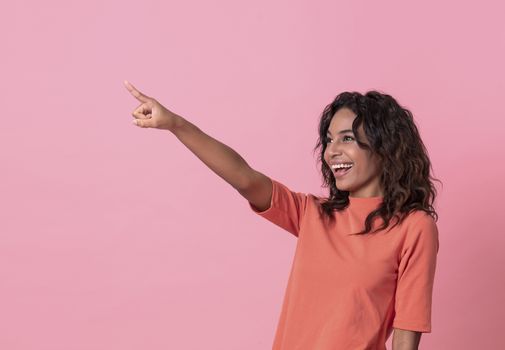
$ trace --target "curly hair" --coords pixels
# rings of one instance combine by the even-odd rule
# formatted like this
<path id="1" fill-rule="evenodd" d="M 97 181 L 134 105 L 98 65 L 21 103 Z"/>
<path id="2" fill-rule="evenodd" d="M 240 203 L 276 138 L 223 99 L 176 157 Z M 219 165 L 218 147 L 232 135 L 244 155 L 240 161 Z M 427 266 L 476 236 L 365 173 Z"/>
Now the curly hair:
<path id="1" fill-rule="evenodd" d="M 375 90 L 371 90 L 364 95 L 358 92 L 342 92 L 329 104 L 325 107 L 321 115 L 318 128 L 319 136 L 314 152 L 319 149 L 319 155 L 318 160 L 321 164 L 323 187 L 329 187 L 329 198 L 325 198 L 321 205 L 323 215 L 332 221 L 334 210 L 341 211 L 349 205 L 349 191 L 344 191 L 337 189 L 333 172 L 324 159 L 324 155 L 327 145 L 326 135 L 331 121 L 335 113 L 341 108 L 349 108 L 356 116 L 352 125 L 353 135 L 358 135 L 358 128 L 362 125 L 370 146 L 356 138 L 357 143 L 360 148 L 367 149 L 378 155 L 382 166 L 380 178 L 380 183 L 384 191 L 383 201 L 379 207 L 368 215 L 365 221 L 365 229 L 357 234 L 365 234 L 371 231 L 372 223 L 375 218 L 380 216 L 383 220 L 383 224 L 372 233 L 387 228 L 394 217 L 397 221 L 391 228 L 399 224 L 414 210 L 422 210 L 429 214 L 437 221 L 438 215 L 433 206 L 437 191 L 432 181 L 440 181 L 430 175 L 431 165 L 426 148 L 422 141 L 411 112 L 407 109 L 399 105 L 393 97 Z"/>

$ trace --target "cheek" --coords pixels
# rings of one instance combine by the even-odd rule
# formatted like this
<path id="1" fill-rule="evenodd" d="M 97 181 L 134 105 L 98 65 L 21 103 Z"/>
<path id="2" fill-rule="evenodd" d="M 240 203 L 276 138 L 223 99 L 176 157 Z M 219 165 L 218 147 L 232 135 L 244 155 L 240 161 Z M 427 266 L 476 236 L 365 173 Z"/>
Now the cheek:
<path id="1" fill-rule="evenodd" d="M 372 162 L 374 163 L 371 163 L 370 172 L 371 173 L 375 176 L 379 176 L 381 174 L 382 170 L 381 165 L 376 162 Z"/>

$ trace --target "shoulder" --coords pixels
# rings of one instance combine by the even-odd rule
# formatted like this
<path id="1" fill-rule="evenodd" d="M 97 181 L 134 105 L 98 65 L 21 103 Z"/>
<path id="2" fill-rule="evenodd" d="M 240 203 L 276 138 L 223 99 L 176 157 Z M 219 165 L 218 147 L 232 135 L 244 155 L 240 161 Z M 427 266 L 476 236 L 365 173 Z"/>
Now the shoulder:
<path id="1" fill-rule="evenodd" d="M 413 246 L 422 245 L 434 246 L 438 252 L 439 239 L 438 238 L 438 228 L 435 219 L 427 212 L 420 210 L 416 210 L 408 215 L 404 221 L 406 235 L 405 239 L 406 247 Z"/>
<path id="2" fill-rule="evenodd" d="M 323 196 L 317 195 L 313 193 L 298 190 L 291 186 L 286 184 L 282 181 L 271 178 L 272 183 L 274 188 L 274 192 L 280 192 L 289 193 L 293 197 L 297 198 L 299 200 L 312 204 L 319 204 L 325 201 L 326 198 Z"/>
<path id="3" fill-rule="evenodd" d="M 329 200 L 328 197 L 311 193 L 307 193 L 307 199 L 308 205 L 314 208 L 317 208 L 318 212 L 320 212 L 323 204 Z"/>
<path id="4" fill-rule="evenodd" d="M 420 229 L 434 229 L 437 225 L 435 220 L 432 215 L 423 210 L 415 210 L 409 214 L 404 220 L 403 224 L 408 230 L 413 231 L 411 230 L 417 231 Z"/>

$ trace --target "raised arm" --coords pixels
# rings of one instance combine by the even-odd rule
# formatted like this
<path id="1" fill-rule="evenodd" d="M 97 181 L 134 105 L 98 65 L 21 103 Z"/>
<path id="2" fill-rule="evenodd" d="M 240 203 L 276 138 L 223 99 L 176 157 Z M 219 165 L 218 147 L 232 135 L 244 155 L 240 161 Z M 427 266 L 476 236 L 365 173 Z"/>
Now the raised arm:
<path id="1" fill-rule="evenodd" d="M 246 199 L 259 209 L 268 209 L 272 193 L 272 185 L 270 179 L 263 174 L 251 168 L 243 158 L 233 149 L 208 135 L 196 126 L 184 118 L 170 111 L 156 100 L 140 92 L 131 83 L 124 81 L 125 86 L 130 92 L 142 104 L 133 111 L 134 124 L 140 127 L 162 129 L 171 131 L 186 147 L 214 172 L 232 186 Z"/>

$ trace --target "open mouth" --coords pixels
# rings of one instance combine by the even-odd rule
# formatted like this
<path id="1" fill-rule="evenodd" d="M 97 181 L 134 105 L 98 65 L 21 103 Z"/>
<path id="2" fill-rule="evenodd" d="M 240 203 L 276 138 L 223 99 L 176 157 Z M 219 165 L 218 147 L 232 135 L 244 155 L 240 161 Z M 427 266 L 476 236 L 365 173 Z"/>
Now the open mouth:
<path id="1" fill-rule="evenodd" d="M 350 172 L 353 167 L 353 163 L 349 163 L 342 166 L 341 164 L 338 168 L 336 165 L 334 165 L 332 167 L 333 172 L 335 176 L 336 177 L 341 177 L 346 175 Z"/>

